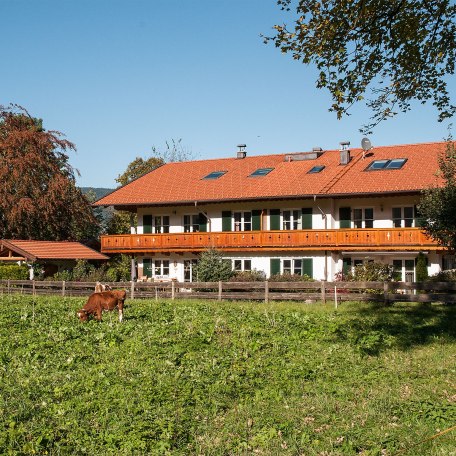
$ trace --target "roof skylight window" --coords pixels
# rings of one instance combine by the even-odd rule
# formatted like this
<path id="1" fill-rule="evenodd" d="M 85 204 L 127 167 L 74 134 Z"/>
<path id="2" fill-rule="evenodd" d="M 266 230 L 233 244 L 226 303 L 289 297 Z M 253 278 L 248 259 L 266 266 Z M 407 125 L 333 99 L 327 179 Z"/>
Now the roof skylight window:
<path id="1" fill-rule="evenodd" d="M 249 177 L 257 177 L 264 176 L 270 173 L 274 168 L 260 168 L 258 169 L 252 173 L 251 173 Z"/>
<path id="2" fill-rule="evenodd" d="M 227 171 L 214 171 L 212 172 L 206 176 L 201 179 L 207 180 L 212 179 L 217 179 L 224 175 Z"/>
<path id="3" fill-rule="evenodd" d="M 324 165 L 318 165 L 316 166 L 315 166 L 308 171 L 308 174 L 320 173 L 325 167 Z"/>
<path id="4" fill-rule="evenodd" d="M 388 159 L 376 160 L 371 163 L 366 169 L 366 171 L 385 170 L 385 169 L 392 170 L 401 169 L 407 160 L 408 159 L 402 158 L 398 159 Z"/>

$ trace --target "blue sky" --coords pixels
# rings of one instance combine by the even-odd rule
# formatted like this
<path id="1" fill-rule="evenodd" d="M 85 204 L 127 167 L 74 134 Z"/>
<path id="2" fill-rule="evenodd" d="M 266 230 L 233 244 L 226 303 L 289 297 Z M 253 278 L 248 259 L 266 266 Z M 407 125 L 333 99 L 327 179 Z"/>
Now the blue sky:
<path id="1" fill-rule="evenodd" d="M 362 106 L 357 106 L 350 117 L 340 120 L 328 111 L 330 95 L 315 88 L 315 70 L 292 60 L 291 56 L 283 55 L 272 45 L 264 45 L 260 34 L 271 35 L 273 24 L 283 22 L 284 16 L 274 0 L 108 0 L 40 1 L 0 0 L 3 68 L 0 74 L 0 104 L 18 103 L 35 116 L 43 118 L 45 128 L 63 132 L 77 147 L 77 153 L 70 153 L 70 164 L 82 173 L 77 181 L 80 186 L 116 187 L 115 179 L 136 156 L 150 157 L 152 146 L 163 148 L 166 141 L 182 138 L 182 144 L 198 159 L 234 156 L 237 144 L 246 143 L 248 154 L 253 155 L 310 150 L 316 146 L 332 150 L 345 140 L 358 147 L 362 138 L 359 127 L 368 120 L 369 112 Z M 382 123 L 369 138 L 374 146 L 439 141 L 448 135 L 448 123 L 437 123 L 437 114 L 432 106 L 417 105 L 413 111 Z M 456 84 L 453 77 L 450 88 L 454 98 Z"/>

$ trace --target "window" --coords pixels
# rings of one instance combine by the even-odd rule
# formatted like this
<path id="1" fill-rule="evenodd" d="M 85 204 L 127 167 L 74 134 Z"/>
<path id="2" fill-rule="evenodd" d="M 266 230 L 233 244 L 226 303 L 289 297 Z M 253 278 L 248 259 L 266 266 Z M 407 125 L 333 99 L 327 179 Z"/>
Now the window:
<path id="1" fill-rule="evenodd" d="M 237 272 L 244 271 L 251 271 L 251 260 L 249 259 L 243 259 L 245 260 L 239 259 L 234 259 L 232 262 L 232 269 Z"/>
<path id="2" fill-rule="evenodd" d="M 409 259 L 404 260 L 398 259 L 400 260 L 393 260 L 393 280 L 398 281 L 413 282 L 414 280 L 415 264 L 415 260 Z"/>
<path id="3" fill-rule="evenodd" d="M 234 231 L 251 231 L 252 229 L 252 214 L 249 210 L 248 212 L 235 212 L 233 213 Z"/>
<path id="4" fill-rule="evenodd" d="M 285 230 L 296 230 L 301 228 L 301 211 L 295 210 L 284 210 L 282 213 L 282 229 Z"/>
<path id="5" fill-rule="evenodd" d="M 415 212 L 414 207 L 392 207 L 392 215 L 393 227 L 411 227 L 415 226 L 415 216 L 414 218 Z"/>
<path id="6" fill-rule="evenodd" d="M 258 169 L 252 173 L 251 173 L 249 177 L 257 177 L 264 176 L 270 173 L 274 168 L 260 168 Z"/>
<path id="7" fill-rule="evenodd" d="M 288 260 L 283 260 L 283 274 L 291 274 L 302 275 L 302 259 L 286 259 Z"/>
<path id="8" fill-rule="evenodd" d="M 373 228 L 373 208 L 354 208 L 353 211 L 353 224 L 354 228 Z"/>
<path id="9" fill-rule="evenodd" d="M 407 160 L 408 159 L 402 158 L 398 159 L 388 159 L 376 160 L 370 163 L 368 167 L 364 170 L 366 171 L 385 170 L 385 169 L 392 170 L 401 169 Z"/>
<path id="10" fill-rule="evenodd" d="M 194 214 L 196 215 L 184 215 L 184 232 L 196 232 L 200 231 L 200 218 L 199 214 Z"/>
<path id="11" fill-rule="evenodd" d="M 184 282 L 192 282 L 196 281 L 196 268 L 197 262 L 196 258 L 191 260 L 184 260 Z"/>
<path id="12" fill-rule="evenodd" d="M 319 173 L 326 167 L 323 165 L 318 165 L 320 166 L 315 166 L 308 171 L 308 174 Z"/>
<path id="13" fill-rule="evenodd" d="M 154 266 L 153 273 L 154 277 L 161 276 L 169 276 L 169 260 L 154 260 Z"/>
<path id="14" fill-rule="evenodd" d="M 214 171 L 212 172 L 206 176 L 202 178 L 204 180 L 217 179 L 224 175 L 227 171 Z"/>
<path id="15" fill-rule="evenodd" d="M 154 219 L 154 232 L 157 233 L 169 233 L 169 228 L 170 224 L 169 220 L 169 216 L 155 216 Z"/>

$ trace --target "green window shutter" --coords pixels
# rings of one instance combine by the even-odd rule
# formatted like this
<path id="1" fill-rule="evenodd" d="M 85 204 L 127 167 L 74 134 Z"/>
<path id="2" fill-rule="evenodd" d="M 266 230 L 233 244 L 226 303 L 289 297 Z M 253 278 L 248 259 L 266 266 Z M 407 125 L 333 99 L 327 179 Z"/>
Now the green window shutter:
<path id="1" fill-rule="evenodd" d="M 143 261 L 143 275 L 145 275 L 148 277 L 152 277 L 152 260 L 149 258 L 144 258 Z"/>
<path id="2" fill-rule="evenodd" d="M 270 229 L 273 230 L 280 230 L 280 209 L 270 209 L 269 213 L 270 215 Z"/>
<path id="3" fill-rule="evenodd" d="M 231 211 L 222 211 L 222 231 L 231 231 L 232 229 L 232 222 Z"/>
<path id="4" fill-rule="evenodd" d="M 302 211 L 302 229 L 312 229 L 312 208 L 303 208 Z"/>
<path id="5" fill-rule="evenodd" d="M 143 215 L 143 234 L 152 233 L 152 215 Z"/>
<path id="6" fill-rule="evenodd" d="M 351 228 L 351 208 L 349 207 L 342 207 L 340 208 L 339 209 L 339 214 L 340 228 Z"/>
<path id="7" fill-rule="evenodd" d="M 275 258 L 271 258 L 270 261 L 270 275 L 280 274 L 280 259 Z"/>
<path id="8" fill-rule="evenodd" d="M 344 258 L 343 259 L 343 266 L 342 271 L 343 269 L 343 274 L 346 274 L 350 272 L 351 270 L 352 265 L 352 261 L 351 258 L 347 257 L 346 257 Z"/>
<path id="9" fill-rule="evenodd" d="M 207 232 L 207 219 L 204 214 L 200 213 L 199 216 L 199 231 L 202 232 Z"/>
<path id="10" fill-rule="evenodd" d="M 303 275 L 307 275 L 312 278 L 313 278 L 313 259 L 311 258 L 305 258 L 301 261 L 303 261 L 303 266 L 302 271 Z"/>
<path id="11" fill-rule="evenodd" d="M 260 210 L 252 210 L 252 230 L 261 230 L 261 217 L 262 211 Z"/>

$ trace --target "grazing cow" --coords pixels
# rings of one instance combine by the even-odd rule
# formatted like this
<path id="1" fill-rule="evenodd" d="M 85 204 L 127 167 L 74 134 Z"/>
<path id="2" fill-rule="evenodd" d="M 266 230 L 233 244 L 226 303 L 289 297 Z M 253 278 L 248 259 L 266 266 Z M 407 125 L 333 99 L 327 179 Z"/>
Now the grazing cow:
<path id="1" fill-rule="evenodd" d="M 119 321 L 122 322 L 123 318 L 123 308 L 126 297 L 126 290 L 111 290 L 113 291 L 108 291 L 93 293 L 89 298 L 84 307 L 77 312 L 77 315 L 81 321 L 87 321 L 91 315 L 98 321 L 102 321 L 102 311 L 113 311 L 117 306 L 119 314 Z"/>
<path id="2" fill-rule="evenodd" d="M 105 285 L 97 281 L 95 287 L 95 292 L 97 293 L 105 291 L 107 291 L 111 290 L 111 287 L 109 285 Z"/>

